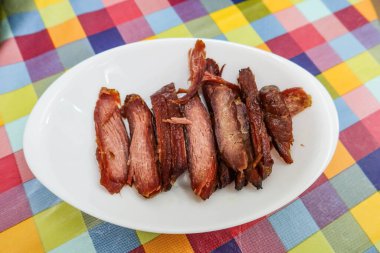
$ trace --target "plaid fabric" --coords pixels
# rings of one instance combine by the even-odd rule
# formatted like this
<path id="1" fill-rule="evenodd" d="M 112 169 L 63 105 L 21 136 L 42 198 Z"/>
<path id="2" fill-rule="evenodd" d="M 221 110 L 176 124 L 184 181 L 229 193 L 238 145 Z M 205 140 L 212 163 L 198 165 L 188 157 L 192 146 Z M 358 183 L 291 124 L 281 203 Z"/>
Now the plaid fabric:
<path id="1" fill-rule="evenodd" d="M 380 28 L 373 6 L 369 0 L 267 0 L 263 1 L 213 0 L 125 0 L 1 0 L 0 10 L 0 252 L 163 252 L 380 252 Z M 317 77 L 330 92 L 338 111 L 341 131 L 338 146 L 332 162 L 314 185 L 289 205 L 268 216 L 237 227 L 209 233 L 185 235 L 170 235 L 146 233 L 116 226 L 90 216 L 63 202 L 45 188 L 30 172 L 23 156 L 22 141 L 24 127 L 31 110 L 45 89 L 66 70 L 85 59 L 113 47 L 145 39 L 165 38 L 168 37 L 200 37 L 227 40 L 260 48 L 283 56 L 300 65 Z"/>

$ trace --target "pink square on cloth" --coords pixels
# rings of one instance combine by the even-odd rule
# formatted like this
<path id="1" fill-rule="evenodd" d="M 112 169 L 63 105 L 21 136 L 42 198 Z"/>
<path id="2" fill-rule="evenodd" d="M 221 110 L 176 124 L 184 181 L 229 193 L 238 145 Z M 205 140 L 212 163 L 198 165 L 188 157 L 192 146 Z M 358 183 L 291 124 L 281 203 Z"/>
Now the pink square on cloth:
<path id="1" fill-rule="evenodd" d="M 376 99 L 371 93 L 365 86 L 362 86 L 344 95 L 343 98 L 349 106 L 352 111 L 361 119 L 362 119 L 369 115 L 377 110 L 380 106 L 379 102 Z"/>
<path id="2" fill-rule="evenodd" d="M 314 22 L 314 26 L 325 39 L 327 41 L 331 40 L 335 38 L 348 32 L 347 30 L 341 22 L 333 15 L 328 15 L 330 16 L 325 17 Z"/>
<path id="3" fill-rule="evenodd" d="M 11 38 L 0 43 L 0 66 L 3 66 L 16 63 L 22 61 L 23 59 L 22 57 L 16 41 L 14 38 Z"/>
<path id="4" fill-rule="evenodd" d="M 291 7 L 284 10 L 278 12 L 274 14 L 276 17 L 287 31 L 291 31 L 302 26 L 306 25 L 308 22 L 307 20 L 301 12 L 295 7 Z"/>

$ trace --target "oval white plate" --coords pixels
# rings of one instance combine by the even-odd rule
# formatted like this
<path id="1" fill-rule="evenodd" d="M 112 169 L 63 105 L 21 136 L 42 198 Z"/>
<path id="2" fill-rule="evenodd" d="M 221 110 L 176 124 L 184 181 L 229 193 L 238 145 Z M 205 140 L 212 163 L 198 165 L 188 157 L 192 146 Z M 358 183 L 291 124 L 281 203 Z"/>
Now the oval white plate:
<path id="1" fill-rule="evenodd" d="M 270 213 L 290 202 L 308 188 L 321 174 L 328 164 L 334 152 L 338 136 L 338 123 L 336 109 L 328 93 L 316 78 L 300 67 L 285 59 L 270 53 L 246 46 L 214 40 L 205 40 L 207 55 L 221 64 L 227 64 L 222 77 L 235 83 L 238 70 L 249 66 L 254 71 L 259 88 L 268 84 L 276 84 L 282 89 L 298 86 L 302 87 L 313 97 L 313 106 L 295 117 L 293 121 L 294 141 L 292 153 L 295 162 L 291 165 L 286 165 L 273 150 L 275 162 L 272 174 L 263 184 L 264 189 L 259 191 L 250 186 L 237 193 L 232 186 L 216 191 L 208 201 L 201 201 L 192 194 L 187 173 L 181 177 L 169 192 L 162 193 L 152 199 L 147 200 L 138 195 L 134 188 L 124 187 L 120 194 L 110 195 L 99 183 L 98 166 L 95 157 L 95 135 L 93 117 L 93 112 L 100 86 L 105 86 L 119 90 L 123 101 L 126 94 L 139 93 L 150 106 L 150 95 L 166 83 L 175 82 L 177 88 L 181 87 L 186 88 L 188 75 L 187 60 L 187 52 L 195 43 L 195 39 L 168 39 L 141 42 L 112 49 L 88 59 L 68 71 L 52 84 L 39 100 L 29 118 L 24 137 L 24 150 L 27 161 L 34 174 L 46 187 L 63 200 L 91 215 L 112 223 L 134 229 L 162 233 L 191 233 L 217 230 L 245 223 Z"/>

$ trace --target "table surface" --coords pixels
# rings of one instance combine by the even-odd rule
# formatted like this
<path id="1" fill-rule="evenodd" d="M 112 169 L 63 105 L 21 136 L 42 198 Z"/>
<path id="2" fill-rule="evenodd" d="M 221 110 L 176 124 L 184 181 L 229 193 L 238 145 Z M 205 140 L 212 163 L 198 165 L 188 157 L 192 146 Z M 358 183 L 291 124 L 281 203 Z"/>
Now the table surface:
<path id="1" fill-rule="evenodd" d="M 173 0 L 102 0 L 2 0 L 0 8 L 0 252 L 198 252 L 380 252 L 380 24 L 370 0 L 269 0 L 263 1 L 197 0 L 193 1 Z M 22 137 L 28 115 L 42 93 L 66 70 L 85 59 L 110 48 L 141 40 L 169 37 L 198 37 L 232 41 L 270 51 L 283 56 L 300 65 L 316 76 L 331 94 L 339 114 L 340 128 L 339 142 L 333 160 L 319 179 L 304 193 L 289 205 L 270 215 L 243 225 L 215 232 L 185 235 L 156 234 L 119 227 L 90 216 L 65 203 L 50 192 L 32 175 L 23 157 Z"/>

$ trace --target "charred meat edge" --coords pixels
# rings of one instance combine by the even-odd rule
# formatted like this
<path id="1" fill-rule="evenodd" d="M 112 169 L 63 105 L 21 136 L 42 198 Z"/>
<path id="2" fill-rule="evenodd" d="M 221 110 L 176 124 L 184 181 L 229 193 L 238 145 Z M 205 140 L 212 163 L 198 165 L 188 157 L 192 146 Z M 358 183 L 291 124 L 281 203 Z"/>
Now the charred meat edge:
<path id="1" fill-rule="evenodd" d="M 120 103 L 120 97 L 118 91 L 102 87 L 100 91 L 98 100 L 95 107 L 94 116 L 96 135 L 96 141 L 97 145 L 96 156 L 101 174 L 100 183 L 111 193 L 118 193 L 126 183 L 127 179 L 127 162 L 129 155 L 129 139 L 121 115 L 119 107 Z"/>
<path id="2" fill-rule="evenodd" d="M 153 127 L 152 116 L 151 112 L 141 97 L 135 94 L 126 96 L 124 104 L 122 108 L 122 113 L 123 117 L 127 118 L 129 125 L 131 138 L 130 151 L 128 163 L 128 171 L 127 184 L 131 185 L 134 184 L 138 192 L 143 196 L 147 198 L 151 197 L 161 191 L 161 182 L 156 149 L 156 144 Z"/>

